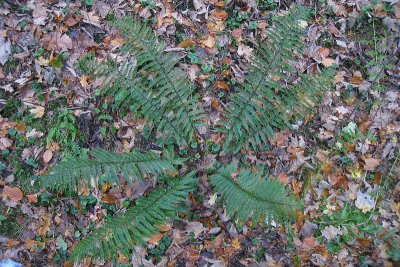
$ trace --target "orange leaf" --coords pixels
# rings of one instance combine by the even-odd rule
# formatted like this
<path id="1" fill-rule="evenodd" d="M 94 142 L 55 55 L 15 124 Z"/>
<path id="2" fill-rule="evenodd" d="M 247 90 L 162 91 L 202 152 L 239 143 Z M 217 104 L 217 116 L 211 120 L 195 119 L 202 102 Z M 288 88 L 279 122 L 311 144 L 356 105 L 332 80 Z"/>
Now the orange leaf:
<path id="1" fill-rule="evenodd" d="M 107 194 L 105 195 L 100 199 L 103 201 L 103 202 L 111 204 L 115 203 L 116 199 L 114 196 Z"/>
<path id="2" fill-rule="evenodd" d="M 155 234 L 150 238 L 148 242 L 152 244 L 156 244 L 162 239 L 163 235 L 162 233 L 157 233 Z"/>
<path id="3" fill-rule="evenodd" d="M 26 195 L 26 196 L 28 200 L 28 202 L 33 203 L 37 203 L 38 201 L 37 194 L 29 194 L 31 195 Z"/>
<path id="4" fill-rule="evenodd" d="M 23 194 L 21 190 L 17 187 L 14 187 L 4 186 L 3 192 L 3 196 L 7 197 L 8 198 L 13 201 L 19 201 L 23 198 Z"/>
<path id="5" fill-rule="evenodd" d="M 169 225 L 158 225 L 158 226 L 161 230 L 165 232 L 169 230 L 170 228 L 171 230 L 171 226 Z"/>
<path id="6" fill-rule="evenodd" d="M 215 97 L 212 101 L 212 107 L 216 110 L 218 110 L 220 106 L 218 99 L 215 99 Z"/>
<path id="7" fill-rule="evenodd" d="M 222 81 L 217 81 L 216 86 L 217 84 L 217 88 L 225 90 L 227 90 L 228 92 L 229 88 L 228 84 L 224 81 L 220 80 Z"/>

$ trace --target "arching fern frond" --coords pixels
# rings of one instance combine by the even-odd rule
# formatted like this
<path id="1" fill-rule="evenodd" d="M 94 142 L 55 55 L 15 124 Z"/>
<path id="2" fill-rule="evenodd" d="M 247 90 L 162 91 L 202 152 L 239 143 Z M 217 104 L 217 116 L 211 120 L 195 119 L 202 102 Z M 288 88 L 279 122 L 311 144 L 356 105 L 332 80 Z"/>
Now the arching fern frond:
<path id="1" fill-rule="evenodd" d="M 239 90 L 230 97 L 225 114 L 226 120 L 222 120 L 219 130 L 226 134 L 224 150 L 237 152 L 242 147 L 247 149 L 250 147 L 255 150 L 264 146 L 268 143 L 268 138 L 273 137 L 275 129 L 291 128 L 292 124 L 306 116 L 317 99 L 332 87 L 334 71 L 328 69 L 312 77 L 304 76 L 298 86 L 291 88 L 285 87 L 287 76 L 296 73 L 291 63 L 303 46 L 302 36 L 304 31 L 301 25 L 308 16 L 308 10 L 300 6 L 294 6 L 287 15 L 278 17 L 275 21 L 275 25 L 269 29 L 266 41 L 257 47 L 257 51 L 253 57 L 250 70 L 244 82 L 239 85 Z"/>
<path id="2" fill-rule="evenodd" d="M 254 226 L 261 220 L 265 219 L 283 221 L 293 217 L 295 209 L 298 205 L 293 196 L 290 195 L 289 191 L 282 183 L 275 179 L 265 179 L 259 174 L 252 173 L 250 169 L 247 169 L 238 174 L 236 180 L 232 179 L 232 174 L 238 171 L 236 166 L 232 165 L 228 165 L 219 169 L 218 173 L 209 177 L 210 182 L 217 192 L 221 194 L 226 206 L 227 213 L 231 216 L 235 216 L 241 221 L 247 221 L 250 217 Z"/>
<path id="3" fill-rule="evenodd" d="M 40 177 L 40 181 L 44 187 L 61 191 L 65 191 L 76 190 L 79 185 L 84 184 L 91 186 L 103 185 L 106 181 L 112 184 L 121 182 L 118 176 L 121 173 L 128 182 L 138 179 L 143 179 L 147 174 L 151 174 L 155 175 L 163 173 L 167 170 L 174 170 L 174 166 L 170 160 L 161 159 L 157 154 L 152 152 L 144 153 L 135 150 L 130 153 L 124 154 L 119 154 L 100 149 L 89 152 L 91 157 L 84 158 L 72 157 L 67 158 L 58 164 L 46 175 Z"/>
<path id="4" fill-rule="evenodd" d="M 137 200 L 136 206 L 132 208 L 123 214 L 108 220 L 103 226 L 95 230 L 87 236 L 84 240 L 80 241 L 71 254 L 70 258 L 77 262 L 89 256 L 104 259 L 116 259 L 119 252 L 129 256 L 129 251 L 135 245 L 143 245 L 146 238 L 150 237 L 154 234 L 161 231 L 159 227 L 175 217 L 177 213 L 185 203 L 188 193 L 193 191 L 196 187 L 197 183 L 193 172 L 182 178 L 174 178 L 170 177 L 167 181 L 171 182 L 167 188 L 161 187 L 155 188 L 147 197 L 143 197 Z"/>
<path id="5" fill-rule="evenodd" d="M 102 90 L 103 95 L 113 96 L 118 106 L 127 106 L 136 114 L 141 115 L 146 121 L 146 127 L 150 130 L 156 130 L 162 133 L 163 139 L 170 138 L 181 144 L 190 141 L 193 136 L 196 127 L 202 125 L 201 120 L 205 115 L 197 100 L 194 96 L 195 88 L 183 70 L 177 66 L 180 59 L 175 52 L 164 52 L 166 44 L 158 40 L 151 29 L 143 23 L 130 18 L 124 18 L 113 23 L 120 31 L 125 39 L 125 44 L 122 49 L 125 53 L 125 59 L 121 61 L 109 59 L 95 70 L 95 76 L 104 76 L 105 80 Z M 90 58 L 82 61 L 87 65 Z M 92 64 L 99 64 L 95 59 Z M 85 68 L 92 69 L 90 66 Z"/>

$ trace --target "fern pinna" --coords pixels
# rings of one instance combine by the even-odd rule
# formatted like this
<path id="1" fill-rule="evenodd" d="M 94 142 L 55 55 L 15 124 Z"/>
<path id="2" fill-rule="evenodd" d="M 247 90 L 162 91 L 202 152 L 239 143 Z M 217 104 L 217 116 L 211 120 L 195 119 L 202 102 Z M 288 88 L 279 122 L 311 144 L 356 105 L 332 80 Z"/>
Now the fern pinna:
<path id="1" fill-rule="evenodd" d="M 332 88 L 334 69 L 325 69 L 315 76 L 300 75 L 292 87 L 288 88 L 282 85 L 295 71 L 292 64 L 303 45 L 301 38 L 304 30 L 301 26 L 308 16 L 306 10 L 296 5 L 289 13 L 276 19 L 274 26 L 269 29 L 266 41 L 257 46 L 257 52 L 253 57 L 249 73 L 230 96 L 218 130 L 225 135 L 224 151 L 238 152 L 242 148 L 251 148 L 256 151 L 263 147 L 273 135 L 275 130 L 290 127 L 312 111 L 327 91 Z M 128 107 L 137 116 L 144 117 L 148 129 L 160 132 L 164 138 L 171 139 L 173 143 L 186 144 L 193 139 L 196 127 L 203 125 L 202 120 L 205 115 L 193 95 L 195 88 L 189 81 L 184 71 L 177 66 L 179 60 L 174 53 L 165 53 L 166 44 L 157 40 L 151 29 L 142 23 L 132 19 L 124 19 L 114 23 L 126 39 L 122 49 L 125 53 L 125 60 L 107 59 L 100 62 L 92 54 L 80 61 L 80 65 L 97 77 L 105 77 L 102 91 L 105 96 L 113 96 L 117 107 Z M 159 231 L 159 226 L 174 217 L 179 208 L 185 201 L 187 194 L 197 188 L 193 172 L 182 178 L 162 177 L 170 179 L 168 187 L 160 186 L 149 193 L 147 197 L 137 200 L 136 206 L 123 214 L 106 221 L 104 225 L 95 230 L 77 245 L 71 256 L 76 262 L 90 255 L 106 259 L 116 258 L 119 252 L 128 254 L 133 245 L 143 245 L 146 238 Z M 247 168 L 241 169 L 233 165 L 222 167 L 208 178 L 215 191 L 222 196 L 229 215 L 234 216 L 243 224 L 250 218 L 254 227 L 261 220 L 283 221 L 292 217 L 298 204 L 283 184 L 273 179 L 266 179 Z M 99 150 L 90 153 L 90 157 L 82 158 L 71 158 L 63 161 L 42 178 L 43 185 L 52 189 L 75 190 L 81 183 L 96 186 L 107 181 L 112 185 L 120 183 L 120 174 L 129 181 L 145 178 L 147 174 L 159 175 L 174 169 L 174 161 L 162 159 L 156 154 L 135 151 L 126 155 Z"/>
<path id="2" fill-rule="evenodd" d="M 300 25 L 307 19 L 309 10 L 296 5 L 287 15 L 277 17 L 274 26 L 269 29 L 265 43 L 261 43 L 256 47 L 257 51 L 253 57 L 250 71 L 244 82 L 240 83 L 239 89 L 230 97 L 227 109 L 225 113 L 226 120 L 222 120 L 219 130 L 227 135 L 224 143 L 225 151 L 238 151 L 243 147 L 247 149 L 251 147 L 256 151 L 266 145 L 269 137 L 273 137 L 275 129 L 290 128 L 292 123 L 302 119 L 308 113 L 319 97 L 332 88 L 334 71 L 330 69 L 325 70 L 320 74 L 313 77 L 303 78 L 299 84 L 293 88 L 286 88 L 284 85 L 288 75 L 293 75 L 295 71 L 291 64 L 296 54 L 303 46 L 302 37 L 304 29 Z"/>
<path id="3" fill-rule="evenodd" d="M 127 181 L 131 183 L 133 180 L 142 179 L 148 174 L 157 175 L 163 173 L 167 170 L 175 170 L 170 160 L 161 159 L 156 153 L 142 153 L 136 150 L 126 154 L 117 154 L 101 149 L 90 151 L 90 157 L 69 157 L 62 161 L 51 170 L 48 174 L 41 177 L 41 182 L 45 187 L 61 191 L 75 191 L 78 186 L 93 186 L 102 185 L 106 182 L 120 184 L 119 174 L 122 174 Z"/>

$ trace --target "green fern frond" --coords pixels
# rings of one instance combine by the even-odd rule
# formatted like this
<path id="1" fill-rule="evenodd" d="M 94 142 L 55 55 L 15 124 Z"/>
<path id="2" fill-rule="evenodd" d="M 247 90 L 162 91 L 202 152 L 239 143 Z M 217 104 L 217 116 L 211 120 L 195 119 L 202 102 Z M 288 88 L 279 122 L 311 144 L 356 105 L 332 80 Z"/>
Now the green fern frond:
<path id="1" fill-rule="evenodd" d="M 158 41 L 151 28 L 142 23 L 131 18 L 126 18 L 113 23 L 120 31 L 126 40 L 123 48 L 125 60 L 119 63 L 112 61 L 101 65 L 96 72 L 95 76 L 105 76 L 106 78 L 102 91 L 104 95 L 113 96 L 118 106 L 128 106 L 133 113 L 141 115 L 146 121 L 146 126 L 151 130 L 156 130 L 163 133 L 163 139 L 172 137 L 177 143 L 184 143 L 190 141 L 193 136 L 196 127 L 203 125 L 202 120 L 205 115 L 196 98 L 194 98 L 195 88 L 183 70 L 177 66 L 180 59 L 174 52 L 165 53 L 166 43 Z"/>
<path id="2" fill-rule="evenodd" d="M 137 200 L 136 206 L 121 215 L 108 220 L 103 226 L 95 230 L 87 236 L 84 240 L 80 241 L 71 254 L 70 258 L 77 262 L 89 256 L 104 259 L 114 259 L 118 257 L 118 252 L 129 255 L 129 251 L 135 245 L 143 245 L 145 242 L 145 238 L 149 238 L 154 234 L 162 230 L 158 227 L 164 224 L 170 220 L 175 218 L 180 206 L 186 202 L 187 195 L 196 188 L 197 182 L 194 176 L 194 171 L 182 178 L 169 178 L 170 185 L 166 188 L 160 186 L 152 191 L 147 197 L 143 197 Z"/>
<path id="3" fill-rule="evenodd" d="M 247 221 L 250 217 L 254 226 L 262 219 L 284 221 L 293 217 L 295 209 L 298 205 L 294 198 L 286 187 L 276 179 L 265 179 L 261 177 L 261 173 L 259 174 L 252 173 L 251 170 L 247 169 L 238 174 L 236 182 L 231 175 L 237 171 L 237 167 L 233 165 L 229 165 L 219 169 L 218 173 L 209 177 L 210 182 L 217 192 L 221 194 L 226 206 L 227 213 L 231 216 L 235 216 L 242 221 Z"/>
<path id="4" fill-rule="evenodd" d="M 130 153 L 124 154 L 119 154 L 100 149 L 89 152 L 92 158 L 86 157 L 73 157 L 67 158 L 55 166 L 48 174 L 41 177 L 41 182 L 44 187 L 61 191 L 65 191 L 76 190 L 78 186 L 83 183 L 90 186 L 95 186 L 102 185 L 106 182 L 119 184 L 120 180 L 118 175 L 121 173 L 128 182 L 138 179 L 142 179 L 149 173 L 155 175 L 160 174 L 168 170 L 175 170 L 170 160 L 161 159 L 156 153 L 142 153 L 135 150 Z"/>
<path id="5" fill-rule="evenodd" d="M 253 57 L 250 71 L 244 82 L 239 85 L 240 89 L 230 97 L 225 114 L 226 120 L 221 122 L 220 131 L 226 134 L 224 147 L 225 151 L 237 151 L 242 147 L 247 149 L 251 146 L 255 151 L 268 143 L 268 138 L 273 136 L 276 129 L 291 128 L 293 121 L 303 118 L 311 108 L 310 102 L 317 99 L 332 87 L 334 71 L 330 69 L 312 77 L 303 76 L 300 85 L 293 88 L 287 88 L 281 84 L 287 80 L 287 76 L 296 72 L 290 63 L 295 60 L 295 56 L 303 47 L 302 37 L 304 30 L 301 26 L 301 22 L 307 19 L 309 11 L 301 6 L 295 6 L 287 15 L 278 17 L 275 21 L 275 25 L 269 29 L 266 41 L 257 47 L 257 52 Z"/>

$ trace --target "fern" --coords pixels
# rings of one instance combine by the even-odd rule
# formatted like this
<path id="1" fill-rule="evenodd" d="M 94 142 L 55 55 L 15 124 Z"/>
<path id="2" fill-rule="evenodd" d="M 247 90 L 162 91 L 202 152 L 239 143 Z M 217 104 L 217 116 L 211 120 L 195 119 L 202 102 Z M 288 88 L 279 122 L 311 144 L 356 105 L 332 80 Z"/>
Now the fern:
<path id="1" fill-rule="evenodd" d="M 193 96 L 195 89 L 194 85 L 189 81 L 185 72 L 176 66 L 180 58 L 173 53 L 164 53 L 166 44 L 157 40 L 151 29 L 140 22 L 129 18 L 116 21 L 114 24 L 125 37 L 125 44 L 124 49 L 127 59 L 120 63 L 109 59 L 99 65 L 92 55 L 82 61 L 81 65 L 88 69 L 95 69 L 95 75 L 107 77 L 103 90 L 104 95 L 113 96 L 118 106 L 128 106 L 133 113 L 139 114 L 146 119 L 146 126 L 151 130 L 155 129 L 163 134 L 164 139 L 171 137 L 178 143 L 186 143 L 192 139 L 196 127 L 204 124 L 200 121 L 205 115 L 198 102 Z M 98 67 L 89 66 L 91 61 Z"/>
<path id="2" fill-rule="evenodd" d="M 136 206 L 123 214 L 108 220 L 102 227 L 96 229 L 77 245 L 69 258 L 77 262 L 88 256 L 93 256 L 103 259 L 116 259 L 119 252 L 129 256 L 129 250 L 135 245 L 143 245 L 145 242 L 145 238 L 149 238 L 154 234 L 161 231 L 159 227 L 164 224 L 169 220 L 175 218 L 180 205 L 181 206 L 185 203 L 188 193 L 195 189 L 197 182 L 193 172 L 182 178 L 175 178 L 169 177 L 170 185 L 166 188 L 160 186 L 152 191 L 147 197 L 141 198 L 137 201 Z"/>
<path id="3" fill-rule="evenodd" d="M 233 165 L 229 165 L 218 170 L 218 173 L 209 177 L 210 182 L 215 188 L 218 193 L 220 193 L 225 201 L 227 212 L 230 216 L 235 216 L 242 221 L 246 221 L 251 218 L 253 226 L 257 224 L 261 218 L 266 218 L 273 220 L 283 221 L 293 217 L 295 209 L 298 205 L 293 197 L 289 195 L 289 190 L 281 183 L 275 179 L 265 179 L 261 177 L 261 173 L 256 174 L 247 169 L 237 175 L 237 182 L 232 178 L 232 174 L 237 172 L 237 167 Z"/>
<path id="4" fill-rule="evenodd" d="M 156 153 L 143 153 L 136 151 L 126 154 L 119 154 L 100 149 L 89 152 L 92 158 L 84 157 L 70 157 L 62 161 L 51 170 L 48 174 L 41 177 L 41 182 L 44 187 L 57 190 L 64 191 L 76 190 L 78 186 L 84 184 L 94 186 L 101 185 L 106 182 L 119 184 L 120 180 L 118 176 L 121 173 L 127 181 L 131 182 L 136 179 L 143 179 L 148 172 L 154 175 L 163 173 L 166 170 L 175 170 L 170 160 L 161 159 Z"/>
<path id="5" fill-rule="evenodd" d="M 266 42 L 260 44 L 257 48 L 257 53 L 253 56 L 251 69 L 244 82 L 240 84 L 241 89 L 231 96 L 225 116 L 226 120 L 221 122 L 220 131 L 226 134 L 224 147 L 225 151 L 237 151 L 243 146 L 247 149 L 251 146 L 255 151 L 268 143 L 268 137 L 273 137 L 275 129 L 290 128 L 292 123 L 302 119 L 306 115 L 313 110 L 313 102 L 315 105 L 322 95 L 332 87 L 334 71 L 330 69 L 325 70 L 320 74 L 313 77 L 302 77 L 301 82 L 294 88 L 289 89 L 282 86 L 280 81 L 284 81 L 287 77 L 295 72 L 290 62 L 294 60 L 294 56 L 303 46 L 302 38 L 303 30 L 299 24 L 308 17 L 308 10 L 296 5 L 289 14 L 277 18 L 274 27 L 270 28 Z"/>

